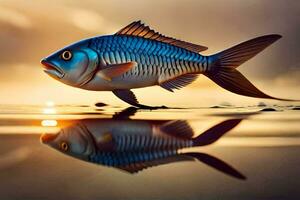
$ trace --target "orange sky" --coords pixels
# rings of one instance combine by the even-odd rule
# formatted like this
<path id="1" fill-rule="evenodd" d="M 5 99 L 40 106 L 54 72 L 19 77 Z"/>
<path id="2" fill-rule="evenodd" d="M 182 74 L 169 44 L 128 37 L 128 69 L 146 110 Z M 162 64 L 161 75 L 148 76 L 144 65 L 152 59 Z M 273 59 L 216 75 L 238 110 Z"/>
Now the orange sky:
<path id="1" fill-rule="evenodd" d="M 241 66 L 239 70 L 262 90 L 274 96 L 288 98 L 300 98 L 299 82 L 300 74 L 300 47 L 299 43 L 300 27 L 299 13 L 300 5 L 297 1 L 263 1 L 255 0 L 251 1 L 225 0 L 200 1 L 194 0 L 181 1 L 161 0 L 142 1 L 134 0 L 128 1 L 114 0 L 106 1 L 90 0 L 84 1 L 72 0 L 22 0 L 1 0 L 0 8 L 0 103 L 29 104 L 41 104 L 49 100 L 66 104 L 76 103 L 87 104 L 103 101 L 110 104 L 125 105 L 109 92 L 96 92 L 86 91 L 66 86 L 52 79 L 43 72 L 38 60 L 54 51 L 72 42 L 88 37 L 104 34 L 111 34 L 132 21 L 140 19 L 161 33 L 187 41 L 205 45 L 209 47 L 208 51 L 204 52 L 206 55 L 220 51 L 241 42 L 261 35 L 273 33 L 282 34 L 283 38 L 257 56 Z M 158 87 L 139 89 L 135 91 L 142 103 L 188 106 L 204 106 L 217 104 L 223 102 L 229 102 L 237 105 L 254 104 L 262 100 L 239 96 L 228 92 L 220 88 L 202 75 L 198 81 L 178 92 L 170 93 Z M 275 101 L 268 101 L 275 104 L 279 103 Z"/>

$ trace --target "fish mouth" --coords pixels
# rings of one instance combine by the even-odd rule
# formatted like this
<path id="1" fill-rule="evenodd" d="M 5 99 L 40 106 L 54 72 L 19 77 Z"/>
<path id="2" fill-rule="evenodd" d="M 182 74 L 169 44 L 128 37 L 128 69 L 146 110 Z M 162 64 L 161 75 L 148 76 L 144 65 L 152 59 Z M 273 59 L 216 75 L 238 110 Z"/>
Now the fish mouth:
<path id="1" fill-rule="evenodd" d="M 41 63 L 45 69 L 44 72 L 51 76 L 55 78 L 59 78 L 59 79 L 63 78 L 65 74 L 64 73 L 61 69 L 53 64 L 48 62 L 44 59 L 40 61 L 42 62 Z"/>
<path id="2" fill-rule="evenodd" d="M 47 133 L 43 134 L 40 138 L 41 142 L 45 144 L 49 143 L 49 142 L 54 140 L 58 135 L 59 134 L 45 134 Z"/>

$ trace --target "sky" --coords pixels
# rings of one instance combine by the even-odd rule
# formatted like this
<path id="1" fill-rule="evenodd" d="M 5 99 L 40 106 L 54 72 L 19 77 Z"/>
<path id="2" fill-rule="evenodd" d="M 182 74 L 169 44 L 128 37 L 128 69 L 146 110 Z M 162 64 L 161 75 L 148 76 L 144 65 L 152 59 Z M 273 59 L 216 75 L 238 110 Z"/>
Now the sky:
<path id="1" fill-rule="evenodd" d="M 40 63 L 40 59 L 69 44 L 85 38 L 101 35 L 112 34 L 133 21 L 140 20 L 162 34 L 190 42 L 203 45 L 210 48 L 202 54 L 209 55 L 221 51 L 234 45 L 261 35 L 277 33 L 284 37 L 238 68 L 249 80 L 266 93 L 276 97 L 300 99 L 300 14 L 300 2 L 289 0 L 276 0 L 272 1 L 262 0 L 241 1 L 237 0 L 212 0 L 208 1 L 192 0 L 126 0 L 111 0 L 107 1 L 95 0 L 0 0 L 0 104 L 43 104 L 48 101 L 53 101 L 58 104 L 93 104 L 97 102 L 103 102 L 116 105 L 126 105 L 108 92 L 100 92 L 86 91 L 65 85 L 51 78 L 44 73 Z M 207 106 L 227 102 L 236 105 L 252 105 L 262 101 L 277 104 L 281 102 L 256 99 L 235 95 L 221 88 L 205 77 L 201 75 L 198 80 L 189 86 L 175 93 L 167 92 L 157 86 L 153 87 L 134 90 L 141 102 L 147 104 L 157 105 L 161 104 L 181 106 Z"/>

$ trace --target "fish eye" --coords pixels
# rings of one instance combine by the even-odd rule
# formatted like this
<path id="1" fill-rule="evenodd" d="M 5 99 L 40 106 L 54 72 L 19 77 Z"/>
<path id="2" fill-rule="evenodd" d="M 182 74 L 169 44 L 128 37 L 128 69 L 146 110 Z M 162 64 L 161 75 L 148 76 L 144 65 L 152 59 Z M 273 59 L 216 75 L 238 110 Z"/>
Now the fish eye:
<path id="1" fill-rule="evenodd" d="M 72 57 L 72 53 L 69 51 L 68 50 L 64 51 L 61 55 L 61 58 L 66 61 L 70 60 Z"/>
<path id="2" fill-rule="evenodd" d="M 67 151 L 69 149 L 69 145 L 65 142 L 61 142 L 60 145 L 60 149 L 64 150 L 62 151 Z"/>

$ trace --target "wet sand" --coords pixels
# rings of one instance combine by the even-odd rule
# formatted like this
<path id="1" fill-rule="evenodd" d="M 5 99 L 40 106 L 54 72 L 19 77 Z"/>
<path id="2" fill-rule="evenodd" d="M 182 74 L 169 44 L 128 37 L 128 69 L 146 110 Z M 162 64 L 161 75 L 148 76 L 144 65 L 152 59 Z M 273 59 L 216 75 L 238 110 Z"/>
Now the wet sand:
<path id="1" fill-rule="evenodd" d="M 267 111 L 261 112 L 262 107 L 234 108 L 236 107 L 214 108 L 176 109 L 151 111 L 141 110 L 129 117 L 134 120 L 150 119 L 155 120 L 188 120 L 198 135 L 215 124 L 227 119 L 238 118 L 245 118 L 239 125 L 214 144 L 192 149 L 192 151 L 210 154 L 226 162 L 241 172 L 248 179 L 242 180 L 234 178 L 214 169 L 206 164 L 198 162 L 183 162 L 170 164 L 149 168 L 137 174 L 132 175 L 113 168 L 88 163 L 63 154 L 48 147 L 40 142 L 40 134 L 47 132 L 52 133 L 58 131 L 60 127 L 67 126 L 78 120 L 90 118 L 110 119 L 117 113 L 121 112 L 122 108 L 107 107 L 67 106 L 46 107 L 42 106 L 3 106 L 0 115 L 0 199 L 158 199 L 300 199 L 300 173 L 299 169 L 300 163 L 300 111 L 291 107 L 275 107 L 275 111 Z M 58 125 L 54 127 L 46 126 L 52 124 L 54 120 Z M 45 120 L 50 120 L 51 123 L 45 124 Z"/>

